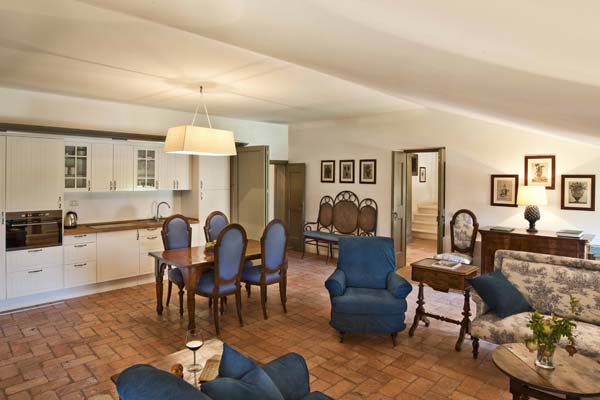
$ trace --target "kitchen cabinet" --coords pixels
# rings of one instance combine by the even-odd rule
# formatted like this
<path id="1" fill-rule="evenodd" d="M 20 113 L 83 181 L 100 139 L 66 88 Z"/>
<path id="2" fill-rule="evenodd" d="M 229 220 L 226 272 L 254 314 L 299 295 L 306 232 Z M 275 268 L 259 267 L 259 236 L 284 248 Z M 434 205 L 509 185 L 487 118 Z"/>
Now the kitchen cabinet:
<path id="1" fill-rule="evenodd" d="M 164 250 L 161 234 L 161 228 L 146 228 L 138 231 L 140 239 L 139 242 L 139 268 L 140 266 L 139 274 L 147 274 L 154 273 L 154 259 L 147 254 L 150 252 Z"/>
<path id="2" fill-rule="evenodd" d="M 6 233 L 5 222 L 5 174 L 0 171 L 0 302 L 6 298 L 6 255 L 5 251 L 6 241 L 5 237 Z M 0 135 L 0 165 L 5 165 L 6 147 L 6 137 Z"/>
<path id="3" fill-rule="evenodd" d="M 91 175 L 91 144 L 87 143 L 71 142 L 66 142 L 64 146 L 64 192 L 75 192 L 90 191 Z"/>
<path id="4" fill-rule="evenodd" d="M 191 157 L 187 155 L 176 155 L 175 167 L 176 167 L 175 177 L 176 183 L 176 190 L 190 190 L 191 186 Z"/>
<path id="5" fill-rule="evenodd" d="M 215 189 L 230 189 L 230 161 L 228 157 L 198 156 L 199 168 L 199 179 L 200 189 L 212 190 Z"/>
<path id="6" fill-rule="evenodd" d="M 7 297 L 12 298 L 21 296 L 30 295 L 63 288 L 63 251 L 62 246 L 51 247 L 12 251 L 8 252 L 6 257 Z"/>
<path id="7" fill-rule="evenodd" d="M 136 276 L 139 274 L 139 260 L 138 231 L 136 230 L 101 233 L 97 233 L 97 281 L 100 282 Z"/>
<path id="8" fill-rule="evenodd" d="M 96 283 L 97 279 L 97 249 L 96 242 L 97 238 L 96 234 L 83 234 L 79 235 L 67 235 L 64 239 L 64 284 L 65 288 L 69 288 Z"/>
<path id="9" fill-rule="evenodd" d="M 204 236 L 203 227 L 200 226 L 200 224 L 191 224 L 192 234 L 191 245 L 192 247 L 196 247 L 204 244 L 205 243 Z"/>
<path id="10" fill-rule="evenodd" d="M 115 191 L 133 191 L 134 167 L 134 154 L 132 145 L 120 144 L 94 143 L 92 146 L 92 156 L 91 189 L 96 192 Z"/>
<path id="11" fill-rule="evenodd" d="M 187 155 L 171 154 L 160 151 L 159 154 L 159 183 L 158 188 L 161 190 L 190 190 L 191 186 L 191 163 L 190 156 Z"/>
<path id="12" fill-rule="evenodd" d="M 7 137 L 6 148 L 6 211 L 37 211 L 62 209 L 63 183 L 64 172 L 63 165 L 64 161 L 63 154 L 64 148 L 62 139 L 53 139 L 13 136 Z"/>
<path id="13" fill-rule="evenodd" d="M 157 186 L 156 184 L 158 176 L 158 149 L 151 147 L 136 146 L 134 151 L 135 157 L 135 165 L 134 190 L 139 191 L 156 190 Z"/>

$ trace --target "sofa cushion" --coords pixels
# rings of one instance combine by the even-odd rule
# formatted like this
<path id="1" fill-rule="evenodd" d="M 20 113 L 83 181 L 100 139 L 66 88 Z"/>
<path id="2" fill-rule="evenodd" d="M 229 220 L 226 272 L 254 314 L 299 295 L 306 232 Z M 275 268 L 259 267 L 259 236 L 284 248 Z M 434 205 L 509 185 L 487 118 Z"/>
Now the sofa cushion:
<path id="1" fill-rule="evenodd" d="M 352 314 L 396 314 L 405 313 L 407 308 L 407 302 L 403 299 L 395 298 L 393 294 L 387 290 L 364 288 L 358 288 L 348 287 L 343 295 L 331 299 L 333 311 L 338 312 Z"/>
<path id="2" fill-rule="evenodd" d="M 531 314 L 528 312 L 519 313 L 505 318 L 501 318 L 491 312 L 489 312 L 473 320 L 471 332 L 474 337 L 497 344 L 501 344 L 521 342 L 532 336 L 531 330 L 527 327 Z M 600 361 L 600 326 L 583 322 L 576 322 L 577 326 L 575 330 L 576 347 L 580 353 Z M 567 341 L 563 338 L 561 344 L 566 346 Z"/>
<path id="3" fill-rule="evenodd" d="M 228 344 L 224 343 L 223 346 L 223 351 L 219 368 L 219 377 L 224 377 L 236 379 L 239 379 L 252 370 L 257 366 L 255 362 L 241 353 L 229 346 Z"/>
<path id="4" fill-rule="evenodd" d="M 218 400 L 245 400 L 252 399 L 275 400 L 285 400 L 284 398 L 266 372 L 257 366 L 247 373 L 241 379 L 227 378 L 219 378 L 202 384 L 201 391 L 213 399 Z"/>
<path id="5" fill-rule="evenodd" d="M 289 353 L 276 359 L 261 367 L 268 375 L 279 390 L 283 397 L 287 400 L 301 400 L 310 392 L 309 375 L 308 369 L 305 361 L 303 357 L 296 353 Z"/>
<path id="6" fill-rule="evenodd" d="M 317 391 L 310 393 L 302 398 L 302 400 L 331 400 L 331 398 L 321 392 Z"/>
<path id="7" fill-rule="evenodd" d="M 522 312 L 531 310 L 531 307 L 525 298 L 507 279 L 500 270 L 492 273 L 484 275 L 468 280 L 471 285 L 491 310 L 502 318 Z"/>
<path id="8" fill-rule="evenodd" d="M 600 296 L 597 291 L 600 286 L 600 262 L 571 258 L 520 252 L 502 252 L 496 269 L 500 268 L 506 277 L 525 297 L 533 308 L 545 314 L 554 314 L 564 317 L 574 317 L 571 311 L 569 294 L 573 294 L 580 301 L 579 315 L 577 319 L 586 322 L 600 325 Z"/>

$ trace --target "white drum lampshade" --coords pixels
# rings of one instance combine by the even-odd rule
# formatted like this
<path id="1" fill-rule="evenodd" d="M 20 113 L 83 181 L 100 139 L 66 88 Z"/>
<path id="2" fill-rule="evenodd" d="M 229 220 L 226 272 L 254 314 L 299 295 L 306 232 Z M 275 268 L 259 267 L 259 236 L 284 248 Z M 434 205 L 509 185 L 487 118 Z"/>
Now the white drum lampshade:
<path id="1" fill-rule="evenodd" d="M 234 156 L 237 154 L 233 132 L 229 131 L 190 125 L 171 127 L 168 131 L 164 147 L 164 151 L 168 153 L 215 156 Z"/>

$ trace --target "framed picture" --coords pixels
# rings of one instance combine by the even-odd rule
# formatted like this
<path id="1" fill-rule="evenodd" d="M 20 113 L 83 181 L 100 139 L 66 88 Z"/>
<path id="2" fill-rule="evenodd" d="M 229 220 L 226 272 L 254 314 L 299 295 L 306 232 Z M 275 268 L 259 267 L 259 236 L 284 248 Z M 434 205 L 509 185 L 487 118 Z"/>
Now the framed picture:
<path id="1" fill-rule="evenodd" d="M 571 210 L 594 211 L 595 209 L 595 175 L 561 175 L 561 209 Z"/>
<path id="2" fill-rule="evenodd" d="M 419 182 L 421 183 L 425 183 L 426 181 L 426 167 L 420 167 L 419 170 Z"/>
<path id="3" fill-rule="evenodd" d="M 355 160 L 340 160 L 339 183 L 354 183 L 355 179 L 354 178 Z"/>
<path id="4" fill-rule="evenodd" d="M 518 175 L 491 175 L 491 206 L 517 207 L 518 181 Z"/>
<path id="5" fill-rule="evenodd" d="M 359 166 L 360 172 L 359 181 L 362 185 L 364 183 L 367 184 L 376 184 L 376 167 L 377 161 L 374 159 L 369 159 L 365 160 L 359 160 Z"/>
<path id="6" fill-rule="evenodd" d="M 525 156 L 525 186 L 543 186 L 547 189 L 551 190 L 555 190 L 555 172 L 556 168 L 555 163 L 555 156 L 551 155 L 545 156 Z"/>
<path id="7" fill-rule="evenodd" d="M 321 182 L 326 183 L 334 183 L 335 181 L 335 164 L 336 164 L 335 160 L 324 160 L 322 161 L 321 162 Z"/>

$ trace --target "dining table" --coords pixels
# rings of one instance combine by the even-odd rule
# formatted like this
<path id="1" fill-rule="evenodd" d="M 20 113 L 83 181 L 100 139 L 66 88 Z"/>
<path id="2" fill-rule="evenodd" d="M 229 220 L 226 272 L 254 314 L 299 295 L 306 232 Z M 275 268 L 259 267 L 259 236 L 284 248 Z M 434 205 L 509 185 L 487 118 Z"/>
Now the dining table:
<path id="1" fill-rule="evenodd" d="M 188 322 L 188 330 L 195 330 L 195 299 L 196 287 L 201 276 L 204 271 L 214 266 L 214 252 L 206 250 L 205 246 L 191 247 L 160 251 L 150 252 L 149 256 L 153 257 L 155 262 L 156 312 L 161 316 L 163 311 L 163 282 L 165 269 L 169 266 L 179 268 L 183 276 L 187 298 Z M 245 260 L 253 260 L 261 258 L 261 244 L 259 240 L 248 239 L 245 256 Z"/>

